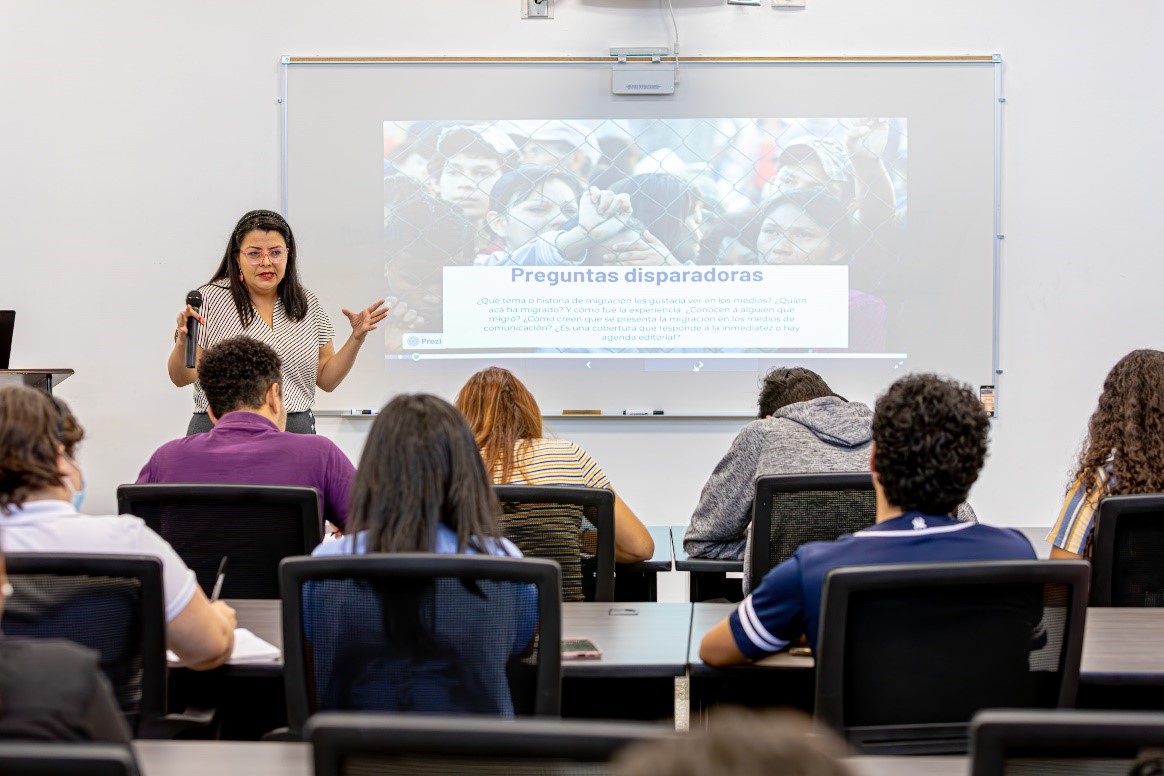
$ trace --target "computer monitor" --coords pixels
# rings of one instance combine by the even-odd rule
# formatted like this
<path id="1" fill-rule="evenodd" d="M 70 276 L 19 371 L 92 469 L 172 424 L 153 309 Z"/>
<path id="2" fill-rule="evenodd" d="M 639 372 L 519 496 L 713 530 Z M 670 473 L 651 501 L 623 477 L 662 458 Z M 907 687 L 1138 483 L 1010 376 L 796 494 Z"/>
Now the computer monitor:
<path id="1" fill-rule="evenodd" d="M 0 369 L 8 369 L 10 365 L 11 345 L 13 336 L 15 311 L 9 310 L 0 310 Z"/>

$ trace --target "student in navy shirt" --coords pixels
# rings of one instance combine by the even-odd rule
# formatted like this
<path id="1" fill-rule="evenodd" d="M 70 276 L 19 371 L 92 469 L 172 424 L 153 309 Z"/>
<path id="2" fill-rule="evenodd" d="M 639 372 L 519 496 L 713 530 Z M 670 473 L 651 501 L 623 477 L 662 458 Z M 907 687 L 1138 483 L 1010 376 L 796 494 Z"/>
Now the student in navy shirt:
<path id="1" fill-rule="evenodd" d="M 222 341 L 205 351 L 199 363 L 199 381 L 208 402 L 208 414 L 215 425 L 210 432 L 176 439 L 160 447 L 141 470 L 137 483 L 217 483 L 313 487 L 319 492 L 324 519 L 342 529 L 346 523 L 350 488 L 356 472 L 350 460 L 331 440 L 321 436 L 286 433 L 287 414 L 281 375 L 282 361 L 272 348 L 254 338 L 239 336 Z"/>
<path id="2" fill-rule="evenodd" d="M 773 569 L 731 615 L 703 636 L 699 657 L 709 665 L 726 666 L 754 660 L 779 651 L 804 634 L 815 651 L 817 644 L 822 590 L 827 572 L 842 566 L 901 563 L 988 560 L 1028 560 L 1036 557 L 1028 540 L 1017 530 L 960 522 L 948 515 L 966 498 L 986 459 L 989 422 L 981 405 L 968 386 L 925 373 L 898 379 L 875 404 L 870 464 L 878 504 L 875 526 L 831 542 L 814 542 L 800 547 L 790 559 Z"/>

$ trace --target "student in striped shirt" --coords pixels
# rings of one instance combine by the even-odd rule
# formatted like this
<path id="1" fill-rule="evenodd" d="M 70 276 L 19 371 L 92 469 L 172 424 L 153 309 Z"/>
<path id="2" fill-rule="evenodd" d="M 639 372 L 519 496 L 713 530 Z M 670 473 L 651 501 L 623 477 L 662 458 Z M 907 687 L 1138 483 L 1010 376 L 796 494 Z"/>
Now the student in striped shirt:
<path id="1" fill-rule="evenodd" d="M 522 382 L 506 369 L 491 367 L 473 375 L 458 394 L 455 404 L 468 420 L 481 449 L 485 464 L 495 484 L 561 485 L 613 489 L 604 472 L 590 456 L 572 441 L 544 438 L 541 412 L 535 399 Z M 648 531 L 630 508 L 615 493 L 615 538 L 616 560 L 621 563 L 632 563 L 650 558 L 654 550 L 653 541 Z"/>
<path id="2" fill-rule="evenodd" d="M 1095 515 L 1100 500 L 1105 496 L 1164 492 L 1164 351 L 1142 349 L 1126 354 L 1108 373 L 1096 408 L 1089 419 L 1087 439 L 1080 454 L 1074 476 L 1055 524 L 1046 539 L 1052 544 L 1051 557 L 1065 559 L 1091 558 Z"/>

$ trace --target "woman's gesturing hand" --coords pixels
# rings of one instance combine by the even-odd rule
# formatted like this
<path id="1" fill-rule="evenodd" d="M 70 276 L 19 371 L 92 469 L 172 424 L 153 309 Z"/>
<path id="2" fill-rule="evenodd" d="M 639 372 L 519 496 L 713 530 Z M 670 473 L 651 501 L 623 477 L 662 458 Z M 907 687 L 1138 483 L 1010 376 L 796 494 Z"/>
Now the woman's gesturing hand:
<path id="1" fill-rule="evenodd" d="M 385 306 L 385 300 L 381 299 L 364 309 L 354 313 L 345 308 L 341 310 L 348 319 L 352 328 L 352 336 L 362 343 L 368 332 L 375 330 L 377 324 L 387 316 L 389 309 Z"/>

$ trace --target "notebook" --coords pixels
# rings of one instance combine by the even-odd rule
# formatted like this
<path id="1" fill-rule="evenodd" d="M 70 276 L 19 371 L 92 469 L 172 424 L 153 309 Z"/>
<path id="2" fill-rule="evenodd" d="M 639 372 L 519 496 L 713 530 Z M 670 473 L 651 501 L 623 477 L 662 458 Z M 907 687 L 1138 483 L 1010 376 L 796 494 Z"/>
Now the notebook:
<path id="1" fill-rule="evenodd" d="M 0 369 L 10 369 L 10 362 L 11 346 L 13 335 L 15 311 L 9 310 L 0 310 Z"/>

